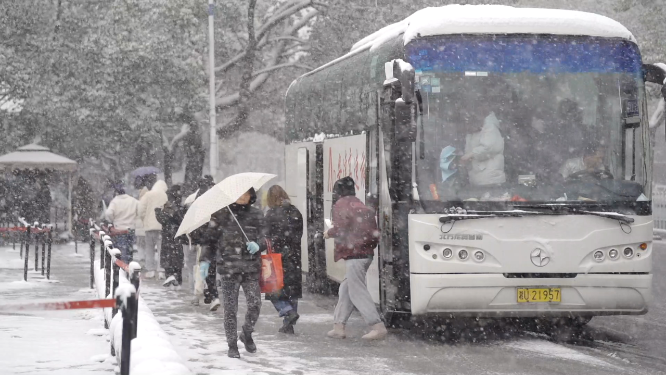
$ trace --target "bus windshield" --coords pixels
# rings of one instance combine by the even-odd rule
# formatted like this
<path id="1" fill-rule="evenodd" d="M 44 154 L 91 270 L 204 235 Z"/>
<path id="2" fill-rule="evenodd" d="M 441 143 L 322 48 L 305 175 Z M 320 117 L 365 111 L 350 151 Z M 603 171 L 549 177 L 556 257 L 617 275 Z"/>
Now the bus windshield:
<path id="1" fill-rule="evenodd" d="M 644 95 L 640 54 L 635 44 L 622 40 L 587 37 L 532 36 L 441 36 L 414 40 L 406 46 L 406 57 L 416 70 L 417 88 L 421 97 L 421 115 L 419 119 L 416 152 L 416 177 L 421 201 L 500 201 L 529 202 L 574 201 L 578 204 L 589 202 L 602 203 L 649 201 L 648 135 L 645 130 Z"/>

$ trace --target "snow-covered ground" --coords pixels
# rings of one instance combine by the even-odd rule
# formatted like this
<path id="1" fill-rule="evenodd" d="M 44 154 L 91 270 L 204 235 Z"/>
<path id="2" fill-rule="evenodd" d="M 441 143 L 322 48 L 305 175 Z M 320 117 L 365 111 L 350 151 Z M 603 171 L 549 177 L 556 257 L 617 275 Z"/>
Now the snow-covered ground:
<path id="1" fill-rule="evenodd" d="M 666 374 L 666 360 L 663 355 L 666 342 L 666 244 L 657 242 L 655 253 L 654 301 L 648 315 L 595 318 L 585 330 L 575 337 L 555 337 L 533 332 L 525 327 L 482 326 L 466 332 L 461 341 L 453 341 L 430 329 L 392 329 L 387 341 L 368 343 L 359 338 L 368 329 L 358 314 L 353 316 L 348 325 L 348 338 L 344 340 L 327 339 L 324 333 L 331 328 L 335 298 L 307 294 L 299 305 L 301 316 L 294 337 L 276 333 L 282 322 L 269 301 L 263 301 L 262 312 L 254 335 L 259 349 L 256 354 L 247 354 L 240 343 L 242 359 L 229 359 L 226 355 L 227 347 L 223 329 L 222 310 L 211 313 L 206 306 L 191 306 L 188 292 L 165 289 L 155 280 L 143 280 L 140 293 L 152 319 L 159 323 L 158 329 L 143 314 L 139 321 L 140 337 L 143 323 L 169 343 L 158 348 L 133 340 L 133 350 L 148 349 L 142 354 L 183 359 L 192 374 L 226 375 L 237 374 L 359 375 L 364 374 L 582 374 Z M 71 374 L 112 373 L 117 364 L 111 356 L 107 330 L 103 329 L 102 313 L 98 310 L 61 311 L 0 312 L 0 374 Z M 22 269 L 7 268 L 19 254 L 9 249 L 0 249 L 0 306 L 26 302 L 94 299 L 95 295 L 88 285 L 88 256 L 72 256 L 73 246 L 54 247 L 53 283 L 44 282 L 40 274 L 31 272 L 29 283 L 21 281 Z M 146 360 L 143 374 L 159 373 L 159 363 L 150 364 Z M 241 324 L 245 310 L 241 293 L 239 315 Z"/>
<path id="2" fill-rule="evenodd" d="M 116 359 L 111 357 L 107 331 L 104 329 L 102 313 L 98 310 L 42 311 L 12 311 L 2 310 L 0 314 L 0 374 L 18 374 L 81 375 L 95 373 L 104 373 L 113 374 Z M 9 247 L 0 247 L 0 306 L 27 303 L 96 299 L 94 291 L 89 289 L 88 262 L 87 257 L 70 256 L 74 251 L 73 246 L 54 246 L 51 269 L 51 283 L 38 273 L 31 271 L 27 282 L 23 281 L 23 262 L 19 257 L 19 252 Z M 35 266 L 31 258 L 30 266 Z"/>
<path id="3" fill-rule="evenodd" d="M 488 326 L 470 333 L 463 342 L 433 339 L 433 331 L 418 329 L 393 329 L 387 341 L 370 343 L 364 342 L 359 337 L 369 329 L 358 315 L 353 315 L 348 326 L 348 338 L 344 340 L 326 339 L 325 334 L 331 327 L 335 298 L 307 294 L 299 304 L 301 318 L 296 327 L 297 334 L 291 337 L 276 332 L 282 323 L 269 301 L 263 301 L 261 316 L 254 335 L 259 351 L 255 354 L 246 353 L 240 343 L 241 360 L 226 358 L 227 345 L 224 334 L 221 310 L 211 313 L 206 306 L 191 306 L 188 292 L 163 289 L 157 282 L 150 280 L 142 284 L 142 295 L 181 357 L 185 359 L 193 373 L 214 375 L 239 374 L 329 374 L 333 375 L 388 374 L 611 374 L 666 374 L 666 361 L 657 358 L 658 348 L 650 346 L 663 343 L 664 329 L 657 333 L 645 320 L 652 322 L 661 320 L 661 311 L 640 317 L 609 317 L 596 319 L 579 337 L 558 339 L 526 329 Z M 245 310 L 243 297 L 241 293 L 238 317 L 241 325 Z M 621 327 L 625 334 L 621 335 L 604 328 L 610 324 Z M 649 339 L 644 331 L 654 332 Z"/>

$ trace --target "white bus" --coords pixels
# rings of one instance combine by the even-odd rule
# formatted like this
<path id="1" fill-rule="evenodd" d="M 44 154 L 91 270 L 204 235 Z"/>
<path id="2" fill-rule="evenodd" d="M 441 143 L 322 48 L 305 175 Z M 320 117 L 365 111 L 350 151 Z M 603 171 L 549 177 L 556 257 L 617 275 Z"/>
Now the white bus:
<path id="1" fill-rule="evenodd" d="M 286 190 L 307 219 L 302 246 L 302 266 L 310 285 L 321 290 L 344 279 L 344 262 L 333 262 L 333 240 L 323 240 L 321 234 L 331 213 L 331 190 L 336 179 L 350 175 L 356 182 L 357 196 L 376 209 L 381 237 L 367 280 L 368 289 L 387 320 L 402 315 L 431 315 L 479 317 L 536 317 L 572 319 L 572 323 L 586 323 L 593 315 L 646 314 L 651 298 L 652 243 L 651 186 L 652 164 L 644 80 L 664 83 L 663 70 L 643 63 L 635 38 L 624 26 L 606 17 L 574 11 L 459 5 L 425 9 L 358 42 L 349 53 L 296 79 L 286 94 Z"/>

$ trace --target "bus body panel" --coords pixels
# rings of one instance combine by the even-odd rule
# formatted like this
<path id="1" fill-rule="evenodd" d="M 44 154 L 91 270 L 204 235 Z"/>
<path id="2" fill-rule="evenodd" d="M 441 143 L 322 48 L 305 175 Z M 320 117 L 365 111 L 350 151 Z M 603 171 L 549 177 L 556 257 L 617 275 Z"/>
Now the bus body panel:
<path id="1" fill-rule="evenodd" d="M 492 317 L 554 317 L 610 315 L 637 315 L 647 313 L 652 294 L 652 274 L 631 274 L 621 275 L 599 274 L 581 274 L 574 278 L 545 278 L 541 279 L 513 278 L 506 278 L 501 274 L 411 274 L 411 313 L 415 315 L 432 314 L 451 314 L 457 316 Z M 561 303 L 546 302 L 518 303 L 516 293 L 517 287 L 561 288 Z"/>
<path id="2" fill-rule="evenodd" d="M 533 216 L 514 218 L 494 218 L 455 221 L 451 230 L 451 223 L 439 223 L 439 214 L 412 214 L 409 219 L 410 255 L 410 272 L 419 274 L 448 273 L 578 273 L 613 272 L 651 272 L 652 235 L 652 219 L 646 216 L 634 216 L 635 223 L 621 226 L 616 220 L 587 215 Z M 529 255 L 536 249 L 542 249 L 550 259 L 544 266 L 539 267 L 534 265 Z M 603 250 L 605 259 L 599 263 L 591 257 L 596 250 Z M 481 263 L 473 259 L 474 252 L 481 250 L 486 258 Z M 613 260 L 607 255 L 610 248 L 620 251 L 619 259 Z M 626 247 L 632 248 L 635 255 L 629 259 L 621 254 Z M 451 248 L 455 256 L 445 260 L 442 253 L 445 248 Z M 458 259 L 458 252 L 462 249 L 467 250 L 469 256 L 465 261 Z M 643 242 L 647 245 L 646 251 L 638 248 Z M 426 244 L 430 246 L 430 250 L 423 250 Z"/>
<path id="3" fill-rule="evenodd" d="M 410 251 L 411 307 L 413 314 L 451 313 L 498 316 L 556 316 L 570 313 L 594 315 L 615 314 L 641 314 L 646 312 L 651 293 L 652 247 L 652 221 L 650 217 L 634 216 L 635 223 L 621 226 L 617 221 L 601 217 L 582 215 L 541 216 L 463 220 L 453 223 L 439 223 L 439 215 L 409 215 Z M 517 303 L 517 287 L 550 288 L 561 288 L 561 303 Z M 598 261 L 593 258 L 593 253 L 599 250 L 604 253 L 604 260 Z M 630 259 L 621 253 L 627 247 L 632 248 L 634 254 Z M 614 260 L 609 257 L 609 249 L 617 249 L 620 255 Z M 446 248 L 451 249 L 453 254 L 448 260 L 443 256 Z M 469 256 L 463 261 L 458 254 L 463 248 Z M 477 251 L 483 252 L 483 262 L 474 258 Z M 647 249 L 641 250 L 639 246 L 644 243 Z M 547 257 L 545 265 L 541 260 Z"/>

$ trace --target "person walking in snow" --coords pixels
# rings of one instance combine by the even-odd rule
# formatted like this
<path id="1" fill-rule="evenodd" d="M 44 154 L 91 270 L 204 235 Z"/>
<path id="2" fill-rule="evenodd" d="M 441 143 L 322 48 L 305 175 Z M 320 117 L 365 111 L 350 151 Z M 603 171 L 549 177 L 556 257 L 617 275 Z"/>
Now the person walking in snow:
<path id="1" fill-rule="evenodd" d="M 138 252 L 135 260 L 142 262 L 140 263 L 145 263 L 145 231 L 143 227 L 143 221 L 137 213 L 135 228 L 136 245 Z M 149 190 L 145 185 L 143 177 L 136 177 L 134 184 L 134 188 L 139 191 L 138 196 L 138 203 L 145 202 L 143 198 Z"/>
<path id="2" fill-rule="evenodd" d="M 206 227 L 202 227 L 190 233 L 191 243 L 201 247 L 201 251 L 199 259 L 199 263 L 201 275 L 205 282 L 206 286 L 203 292 L 204 304 L 210 305 L 210 311 L 216 311 L 221 305 L 219 298 L 216 281 L 217 275 L 216 268 L 215 253 L 214 249 L 206 243 L 205 239 Z M 201 196 L 215 185 L 212 176 L 206 175 L 198 181 L 199 196 Z M 190 254 L 186 259 L 186 263 L 191 270 L 196 260 L 196 254 Z M 195 295 L 193 302 L 194 306 L 199 304 L 199 296 Z"/>
<path id="3" fill-rule="evenodd" d="M 279 293 L 271 294 L 266 294 L 266 299 L 271 301 L 281 317 L 283 317 L 283 325 L 278 331 L 282 333 L 293 334 L 295 322 L 300 318 L 297 311 L 298 301 L 302 296 L 301 246 L 301 240 L 303 233 L 303 219 L 299 210 L 291 203 L 287 194 L 279 185 L 273 185 L 268 189 L 267 200 L 268 210 L 265 217 L 267 238 L 271 241 L 272 247 L 276 253 L 282 254 L 282 262 L 284 278 L 284 287 Z"/>
<path id="4" fill-rule="evenodd" d="M 379 237 L 374 210 L 364 205 L 355 195 L 355 181 L 350 177 L 345 177 L 335 182 L 333 189 L 332 227 L 324 233 L 324 238 L 335 238 L 334 261 L 345 260 L 346 274 L 339 288 L 339 298 L 334 313 L 334 328 L 326 334 L 332 338 L 346 339 L 345 326 L 355 307 L 359 312 L 372 330 L 361 338 L 368 340 L 375 340 L 384 339 L 387 334 L 387 330 L 378 313 L 366 285 L 366 275 L 374 257 L 374 249 L 377 245 Z"/>
<path id="5" fill-rule="evenodd" d="M 240 358 L 237 343 L 238 339 L 244 343 L 246 351 L 253 354 L 257 349 L 252 337 L 252 332 L 260 314 L 261 302 L 261 292 L 259 282 L 261 270 L 261 258 L 259 253 L 261 248 L 265 249 L 264 218 L 261 210 L 252 206 L 256 200 L 256 193 L 254 189 L 250 189 L 229 206 L 213 214 L 205 234 L 207 244 L 210 248 L 215 250 L 218 273 L 220 277 L 224 308 L 224 326 L 227 342 L 229 347 L 228 356 L 232 358 Z M 247 309 L 241 335 L 237 334 L 237 316 L 239 291 L 242 286 L 247 304 Z"/>
<path id="6" fill-rule="evenodd" d="M 155 261 L 155 251 L 160 252 L 162 225 L 156 220 L 155 211 L 156 208 L 162 208 L 167 201 L 167 186 L 165 182 L 157 179 L 157 175 L 151 175 L 147 177 L 147 185 L 152 187 L 139 202 L 139 216 L 143 222 L 143 227 L 145 231 L 146 241 L 145 252 L 144 256 L 145 262 L 144 268 L 146 271 L 144 275 L 145 278 L 151 278 L 156 276 L 156 272 L 160 271 Z"/>
<path id="7" fill-rule="evenodd" d="M 182 243 L 178 239 L 174 238 L 185 214 L 185 210 L 181 203 L 182 200 L 181 185 L 174 185 L 167 190 L 168 201 L 163 208 L 155 208 L 155 214 L 157 221 L 162 225 L 160 262 L 165 271 L 166 280 L 163 284 L 165 287 L 182 285 L 183 280 L 182 275 L 182 270 L 184 266 L 184 256 Z"/>
<path id="8" fill-rule="evenodd" d="M 106 219 L 110 221 L 113 225 L 114 229 L 121 232 L 117 234 L 113 234 L 113 239 L 115 244 L 121 251 L 121 258 L 124 262 L 128 263 L 132 261 L 132 251 L 135 240 L 135 236 L 134 232 L 136 220 L 138 213 L 138 201 L 126 193 L 123 187 L 119 184 L 114 186 L 115 196 L 111 201 L 105 213 Z"/>

